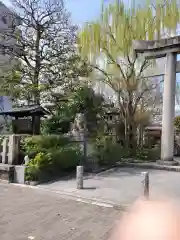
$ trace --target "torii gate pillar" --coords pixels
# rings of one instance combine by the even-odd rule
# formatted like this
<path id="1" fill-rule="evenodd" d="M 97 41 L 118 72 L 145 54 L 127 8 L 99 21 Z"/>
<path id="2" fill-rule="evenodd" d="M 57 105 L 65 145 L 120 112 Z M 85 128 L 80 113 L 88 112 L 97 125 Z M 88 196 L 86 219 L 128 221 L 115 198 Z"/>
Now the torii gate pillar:
<path id="1" fill-rule="evenodd" d="M 177 54 L 180 53 L 180 37 L 175 37 L 171 38 L 152 41 L 137 41 L 139 40 L 133 42 L 135 52 L 139 54 L 143 54 L 147 58 L 149 59 L 166 57 L 166 62 L 164 80 L 163 105 L 162 118 L 162 124 L 161 147 L 161 160 L 168 161 L 172 161 L 174 154 L 174 128 L 175 106 L 175 102 L 176 80 L 176 64 Z"/>
<path id="2" fill-rule="evenodd" d="M 163 102 L 162 121 L 162 125 L 161 146 L 161 160 L 168 161 L 173 160 L 174 152 L 174 127 L 175 107 L 175 102 L 176 82 L 176 54 L 174 53 L 167 53 L 166 58 L 166 62 L 164 80 Z"/>

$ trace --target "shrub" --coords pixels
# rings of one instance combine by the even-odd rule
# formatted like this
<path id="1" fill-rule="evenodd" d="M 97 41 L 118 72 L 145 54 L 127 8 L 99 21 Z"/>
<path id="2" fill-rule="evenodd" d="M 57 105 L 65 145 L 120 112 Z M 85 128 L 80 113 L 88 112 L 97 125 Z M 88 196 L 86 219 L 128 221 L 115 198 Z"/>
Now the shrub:
<path id="1" fill-rule="evenodd" d="M 39 176 L 40 172 L 37 165 L 33 165 L 29 163 L 29 165 L 26 169 L 25 173 L 25 177 L 26 181 L 37 181 L 39 180 Z"/>
<path id="2" fill-rule="evenodd" d="M 94 145 L 95 152 L 94 154 L 96 158 L 99 165 L 111 165 L 117 162 L 122 160 L 123 157 L 124 161 L 127 158 L 134 158 L 138 160 L 146 160 L 155 161 L 159 159 L 160 159 L 160 148 L 161 147 L 157 146 L 153 148 L 137 148 L 135 152 L 134 151 L 132 156 L 132 151 L 129 149 L 127 149 L 120 144 L 115 141 L 111 136 L 103 136 L 101 135 L 96 138 L 95 143 L 95 147 Z"/>
<path id="3" fill-rule="evenodd" d="M 141 148 L 137 149 L 136 154 L 136 159 L 141 160 L 148 160 L 155 161 L 159 159 L 160 159 L 160 147 L 156 146 L 156 147 L 149 149 L 151 148 Z"/>
<path id="4" fill-rule="evenodd" d="M 160 146 L 156 146 L 154 147 L 150 149 L 149 148 L 149 152 L 148 159 L 154 161 L 155 161 L 160 159 L 161 151 L 161 147 Z"/>
<path id="5" fill-rule="evenodd" d="M 135 159 L 136 158 L 138 160 L 147 160 L 148 158 L 149 153 L 149 149 L 142 148 L 138 148 L 136 151 Z"/>
<path id="6" fill-rule="evenodd" d="M 113 140 L 111 136 L 98 136 L 95 141 L 95 155 L 97 158 L 99 166 L 100 165 L 111 165 L 117 162 L 118 161 L 120 161 L 124 154 L 124 152 L 120 144 Z"/>
<path id="7" fill-rule="evenodd" d="M 45 136 L 38 136 L 28 137 L 24 139 L 24 144 L 23 149 L 24 147 L 25 152 L 30 158 L 34 158 L 38 152 L 46 152 L 50 150 L 48 149 L 56 149 L 60 147 L 62 147 L 68 144 L 69 142 L 69 138 L 64 136 L 52 136 L 49 135 Z"/>
<path id="8" fill-rule="evenodd" d="M 25 139 L 24 148 L 31 160 L 28 164 L 26 175 L 26 180 L 32 180 L 36 179 L 41 180 L 45 178 L 50 178 L 55 177 L 59 175 L 64 171 L 69 171 L 75 168 L 81 159 L 81 152 L 79 146 L 76 144 L 72 144 L 67 137 L 57 136 L 35 136 Z"/>
<path id="9" fill-rule="evenodd" d="M 52 161 L 53 159 L 53 164 L 58 168 L 56 169 L 61 169 L 65 170 L 74 168 L 75 167 L 76 167 L 79 162 L 81 157 L 81 153 L 79 148 L 69 145 L 66 146 L 61 148 L 61 149 L 54 151 L 50 153 L 51 155 Z"/>

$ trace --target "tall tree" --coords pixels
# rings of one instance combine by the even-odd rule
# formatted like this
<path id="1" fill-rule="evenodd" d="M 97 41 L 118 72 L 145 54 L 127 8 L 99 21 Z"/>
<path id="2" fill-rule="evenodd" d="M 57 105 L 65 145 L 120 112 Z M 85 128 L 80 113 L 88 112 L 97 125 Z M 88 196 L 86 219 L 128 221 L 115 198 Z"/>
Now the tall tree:
<path id="1" fill-rule="evenodd" d="M 98 94 L 96 94 L 94 90 L 90 87 L 86 85 L 81 85 L 68 95 L 66 99 L 61 99 L 65 101 L 62 101 L 56 102 L 56 107 L 55 111 L 53 111 L 51 118 L 48 119 L 44 121 L 44 128 L 45 132 L 49 134 L 50 133 L 61 132 L 66 133 L 70 130 L 70 126 L 72 122 L 73 123 L 77 113 L 84 113 L 87 123 L 87 128 L 90 134 L 97 132 L 97 127 L 98 123 L 97 119 L 97 115 L 101 115 L 103 111 L 102 111 L 104 100 L 102 96 Z"/>
<path id="2" fill-rule="evenodd" d="M 135 39 L 143 40 L 147 39 L 152 40 L 155 38 L 160 38 L 163 30 L 175 30 L 179 21 L 179 13 L 178 6 L 174 0 L 167 4 L 147 5 L 143 8 L 137 7 L 126 10 L 124 3 L 118 0 L 106 7 L 102 6 L 101 17 L 96 22 L 88 23 L 80 33 L 79 38 L 79 49 L 83 57 L 89 60 L 90 64 L 94 67 L 96 76 L 102 81 L 113 89 L 117 97 L 118 104 L 125 126 L 126 140 L 129 140 L 129 146 L 132 147 L 134 143 L 134 137 L 138 124 L 136 115 L 139 112 L 149 111 L 155 99 L 155 95 L 151 92 L 156 86 L 148 79 L 144 77 L 144 71 L 153 63 L 135 55 L 133 52 L 132 43 Z M 147 120 L 147 113 L 145 117 Z"/>
<path id="3" fill-rule="evenodd" d="M 70 20 L 70 14 L 66 11 L 63 0 L 13 0 L 14 7 L 16 14 L 16 19 L 18 15 L 21 21 L 18 27 L 15 23 L 6 34 L 8 38 L 14 38 L 17 40 L 13 47 L 14 51 L 13 52 L 14 57 L 18 57 L 21 61 L 19 68 L 19 70 L 21 77 L 18 82 L 13 82 L 13 88 L 11 87 L 11 92 L 13 96 L 13 89 L 22 89 L 19 92 L 19 99 L 26 100 L 32 103 L 38 104 L 44 100 L 49 93 L 58 87 L 62 87 L 66 86 L 76 79 L 78 74 L 76 70 L 79 63 L 79 59 L 76 55 L 76 35 L 77 27 L 72 24 Z"/>

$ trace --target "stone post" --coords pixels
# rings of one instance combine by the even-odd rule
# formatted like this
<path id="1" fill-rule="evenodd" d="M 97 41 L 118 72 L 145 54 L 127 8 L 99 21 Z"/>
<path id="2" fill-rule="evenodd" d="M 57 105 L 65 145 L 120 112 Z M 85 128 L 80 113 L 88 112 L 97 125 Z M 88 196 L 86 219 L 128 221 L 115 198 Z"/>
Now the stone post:
<path id="1" fill-rule="evenodd" d="M 166 161 L 171 161 L 173 160 L 174 144 L 174 127 L 175 107 L 175 101 L 176 81 L 176 54 L 174 53 L 167 53 L 166 58 L 166 66 L 164 80 L 163 104 L 162 119 L 162 126 L 161 147 L 161 160 Z"/>
<path id="2" fill-rule="evenodd" d="M 143 175 L 144 179 L 143 180 L 143 196 L 148 199 L 149 197 L 149 173 L 148 172 L 144 172 Z"/>
<path id="3" fill-rule="evenodd" d="M 81 151 L 83 154 L 83 158 L 79 164 L 76 169 L 76 173 L 77 189 L 83 189 L 83 178 L 84 166 L 86 159 L 87 151 L 86 134 L 87 130 L 86 125 L 86 121 L 85 117 L 83 113 L 78 113 L 75 118 L 73 126 L 72 133 L 75 139 L 80 145 Z"/>
<path id="4" fill-rule="evenodd" d="M 18 149 L 19 146 L 17 140 L 18 142 L 18 136 L 14 135 L 10 135 L 9 138 L 9 143 L 8 147 L 9 145 L 8 158 L 8 164 L 13 165 L 15 165 L 16 164 Z"/>
<path id="5" fill-rule="evenodd" d="M 83 189 L 83 166 L 77 166 L 76 169 L 76 177 L 77 185 L 77 189 Z"/>
<path id="6" fill-rule="evenodd" d="M 1 154 L 2 158 L 2 162 L 3 164 L 7 164 L 8 162 L 8 154 L 7 156 L 8 148 L 8 138 L 4 138 L 2 144 L 2 153 Z"/>

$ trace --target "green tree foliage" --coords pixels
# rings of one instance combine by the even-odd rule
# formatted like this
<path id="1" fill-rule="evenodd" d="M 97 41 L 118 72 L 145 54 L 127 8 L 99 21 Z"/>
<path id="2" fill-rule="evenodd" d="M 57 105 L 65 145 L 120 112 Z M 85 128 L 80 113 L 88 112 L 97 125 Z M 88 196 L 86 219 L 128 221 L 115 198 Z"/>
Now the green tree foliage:
<path id="1" fill-rule="evenodd" d="M 106 7 L 102 6 L 102 11 L 99 20 L 87 24 L 79 35 L 79 50 L 83 58 L 88 59 L 92 67 L 94 67 L 96 79 L 102 81 L 113 89 L 116 95 L 119 108 L 120 108 L 121 116 L 124 121 L 127 142 L 129 142 L 131 147 L 134 143 L 134 137 L 138 123 L 136 119 L 141 119 L 141 123 L 146 121 L 148 112 L 150 117 L 151 112 L 149 112 L 155 101 L 155 97 L 153 93 L 154 87 L 151 81 L 144 78 L 143 72 L 153 64 L 153 63 L 134 54 L 132 44 L 134 39 L 143 40 L 152 40 L 155 38 L 160 38 L 163 31 L 170 32 L 174 32 L 179 22 L 179 11 L 177 1 L 166 2 L 166 4 L 156 4 L 156 6 L 149 4 L 141 8 L 139 7 L 127 9 L 122 1 L 118 0 Z M 143 113 L 142 116 L 137 118 L 138 113 Z M 143 121 L 143 115 L 145 118 Z"/>
<path id="2" fill-rule="evenodd" d="M 11 47 L 15 50 L 12 52 L 13 56 L 19 58 L 21 62 L 19 69 L 22 77 L 17 81 L 13 82 L 8 79 L 7 83 L 2 82 L 2 88 L 11 95 L 17 95 L 17 91 L 19 93 L 18 98 L 21 100 L 25 100 L 28 102 L 38 104 L 50 99 L 48 98 L 54 90 L 58 88 L 65 88 L 69 87 L 76 82 L 81 74 L 84 76 L 84 66 L 81 62 L 76 50 L 76 35 L 77 27 L 71 23 L 70 14 L 66 11 L 63 0 L 54 0 L 50 1 L 40 0 L 32 0 L 28 1 L 20 0 L 13 0 L 14 7 L 16 14 L 11 28 L 6 33 L 6 39 L 16 39 Z M 17 19 L 17 14 L 20 19 L 20 25 L 14 24 Z"/>
<path id="3" fill-rule="evenodd" d="M 6 95 L 11 97 L 11 99 L 16 99 L 21 95 L 23 91 L 19 86 L 21 79 L 20 64 L 16 58 L 17 64 L 13 63 L 13 67 L 1 66 L 0 71 L 0 91 L 2 95 Z"/>
<path id="4" fill-rule="evenodd" d="M 175 117 L 174 121 L 174 125 L 179 132 L 180 130 L 180 116 L 176 116 L 178 117 Z"/>
<path id="5" fill-rule="evenodd" d="M 84 113 L 86 117 L 87 121 L 87 126 L 90 132 L 95 129 L 96 129 L 97 123 L 97 114 L 101 114 L 102 110 L 103 98 L 102 96 L 96 94 L 92 88 L 87 86 L 83 86 L 76 88 L 76 90 L 75 91 L 70 93 L 66 100 L 59 103 L 56 108 L 51 118 L 45 121 L 44 124 L 44 129 L 46 133 L 55 133 L 60 132 L 67 133 L 70 129 L 70 125 L 74 120 L 76 114 L 79 113 Z"/>

